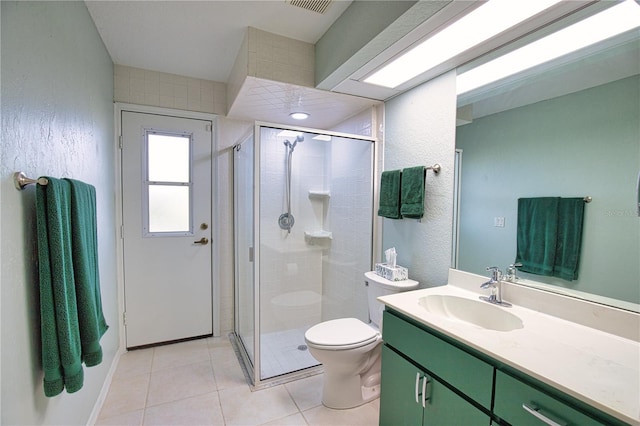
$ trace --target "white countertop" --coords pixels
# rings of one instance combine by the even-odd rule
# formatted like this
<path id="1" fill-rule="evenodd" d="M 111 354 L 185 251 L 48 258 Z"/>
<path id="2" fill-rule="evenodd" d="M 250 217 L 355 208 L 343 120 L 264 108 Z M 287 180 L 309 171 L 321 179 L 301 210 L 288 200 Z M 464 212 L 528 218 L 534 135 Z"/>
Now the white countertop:
<path id="1" fill-rule="evenodd" d="M 640 425 L 640 343 L 635 341 L 516 305 L 505 309 L 522 319 L 523 328 L 505 332 L 485 329 L 478 326 L 429 312 L 417 303 L 420 297 L 437 294 L 457 296 L 477 300 L 479 294 L 451 285 L 400 293 L 378 298 L 386 305 L 505 364 L 517 369 L 627 423 Z"/>

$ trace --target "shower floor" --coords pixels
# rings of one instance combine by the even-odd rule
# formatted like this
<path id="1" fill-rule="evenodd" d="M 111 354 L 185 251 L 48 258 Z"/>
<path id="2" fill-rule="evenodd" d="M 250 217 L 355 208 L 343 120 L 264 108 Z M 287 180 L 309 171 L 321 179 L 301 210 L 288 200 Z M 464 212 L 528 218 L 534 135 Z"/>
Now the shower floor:
<path id="1" fill-rule="evenodd" d="M 300 329 L 293 329 L 263 334 L 261 340 L 261 380 L 303 369 L 319 365 L 318 361 L 311 355 L 305 344 L 304 334 L 308 327 Z M 306 348 L 301 351 L 300 347 Z"/>

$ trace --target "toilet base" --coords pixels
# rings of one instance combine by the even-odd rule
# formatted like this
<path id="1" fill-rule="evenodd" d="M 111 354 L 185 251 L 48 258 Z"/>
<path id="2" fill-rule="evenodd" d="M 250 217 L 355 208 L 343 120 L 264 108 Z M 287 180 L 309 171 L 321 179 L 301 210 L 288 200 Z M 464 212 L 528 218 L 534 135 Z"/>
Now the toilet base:
<path id="1" fill-rule="evenodd" d="M 379 397 L 380 393 L 379 373 L 377 383 L 370 383 L 374 380 L 368 380 L 369 386 L 362 384 L 359 376 L 353 376 L 345 378 L 343 375 L 340 379 L 333 377 L 326 376 L 323 388 L 322 400 L 322 404 L 328 408 L 335 409 L 347 409 L 354 408 L 369 402 Z"/>

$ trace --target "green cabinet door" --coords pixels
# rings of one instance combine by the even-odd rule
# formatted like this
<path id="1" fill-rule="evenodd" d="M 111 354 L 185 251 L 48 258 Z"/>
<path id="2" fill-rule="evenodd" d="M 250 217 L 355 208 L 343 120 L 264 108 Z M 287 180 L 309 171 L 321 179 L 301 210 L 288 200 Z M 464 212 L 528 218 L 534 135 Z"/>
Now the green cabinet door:
<path id="1" fill-rule="evenodd" d="M 411 323 L 385 310 L 383 322 L 383 341 L 397 351 L 432 373 L 489 411 L 491 407 L 492 389 L 494 370 L 493 366 L 442 339 L 425 329 Z"/>
<path id="2" fill-rule="evenodd" d="M 490 425 L 490 417 L 444 385 L 433 378 L 388 347 L 383 345 L 382 354 L 382 378 L 380 404 L 380 425 L 390 425 L 461 426 Z"/>
<path id="3" fill-rule="evenodd" d="M 422 404 L 416 401 L 416 381 L 418 381 L 418 388 L 421 393 L 421 380 L 416 376 L 421 374 L 420 370 L 390 349 L 384 344 L 382 350 L 382 361 L 380 407 L 379 425 L 384 426 L 396 426 L 407 425 L 414 426 L 422 424 L 423 410 Z"/>

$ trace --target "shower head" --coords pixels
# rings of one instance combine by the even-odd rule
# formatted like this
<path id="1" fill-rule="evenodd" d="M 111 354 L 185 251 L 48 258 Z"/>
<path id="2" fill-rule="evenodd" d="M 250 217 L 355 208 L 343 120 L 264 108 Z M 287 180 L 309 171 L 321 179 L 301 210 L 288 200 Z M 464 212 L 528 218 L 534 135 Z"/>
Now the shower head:
<path id="1" fill-rule="evenodd" d="M 305 141 L 304 140 L 304 136 L 300 134 L 298 135 L 296 135 L 296 137 L 293 143 L 292 143 L 288 140 L 286 140 L 283 142 L 285 146 L 287 146 L 290 150 L 290 152 L 293 152 L 294 149 L 297 144 L 297 143 Z"/>

